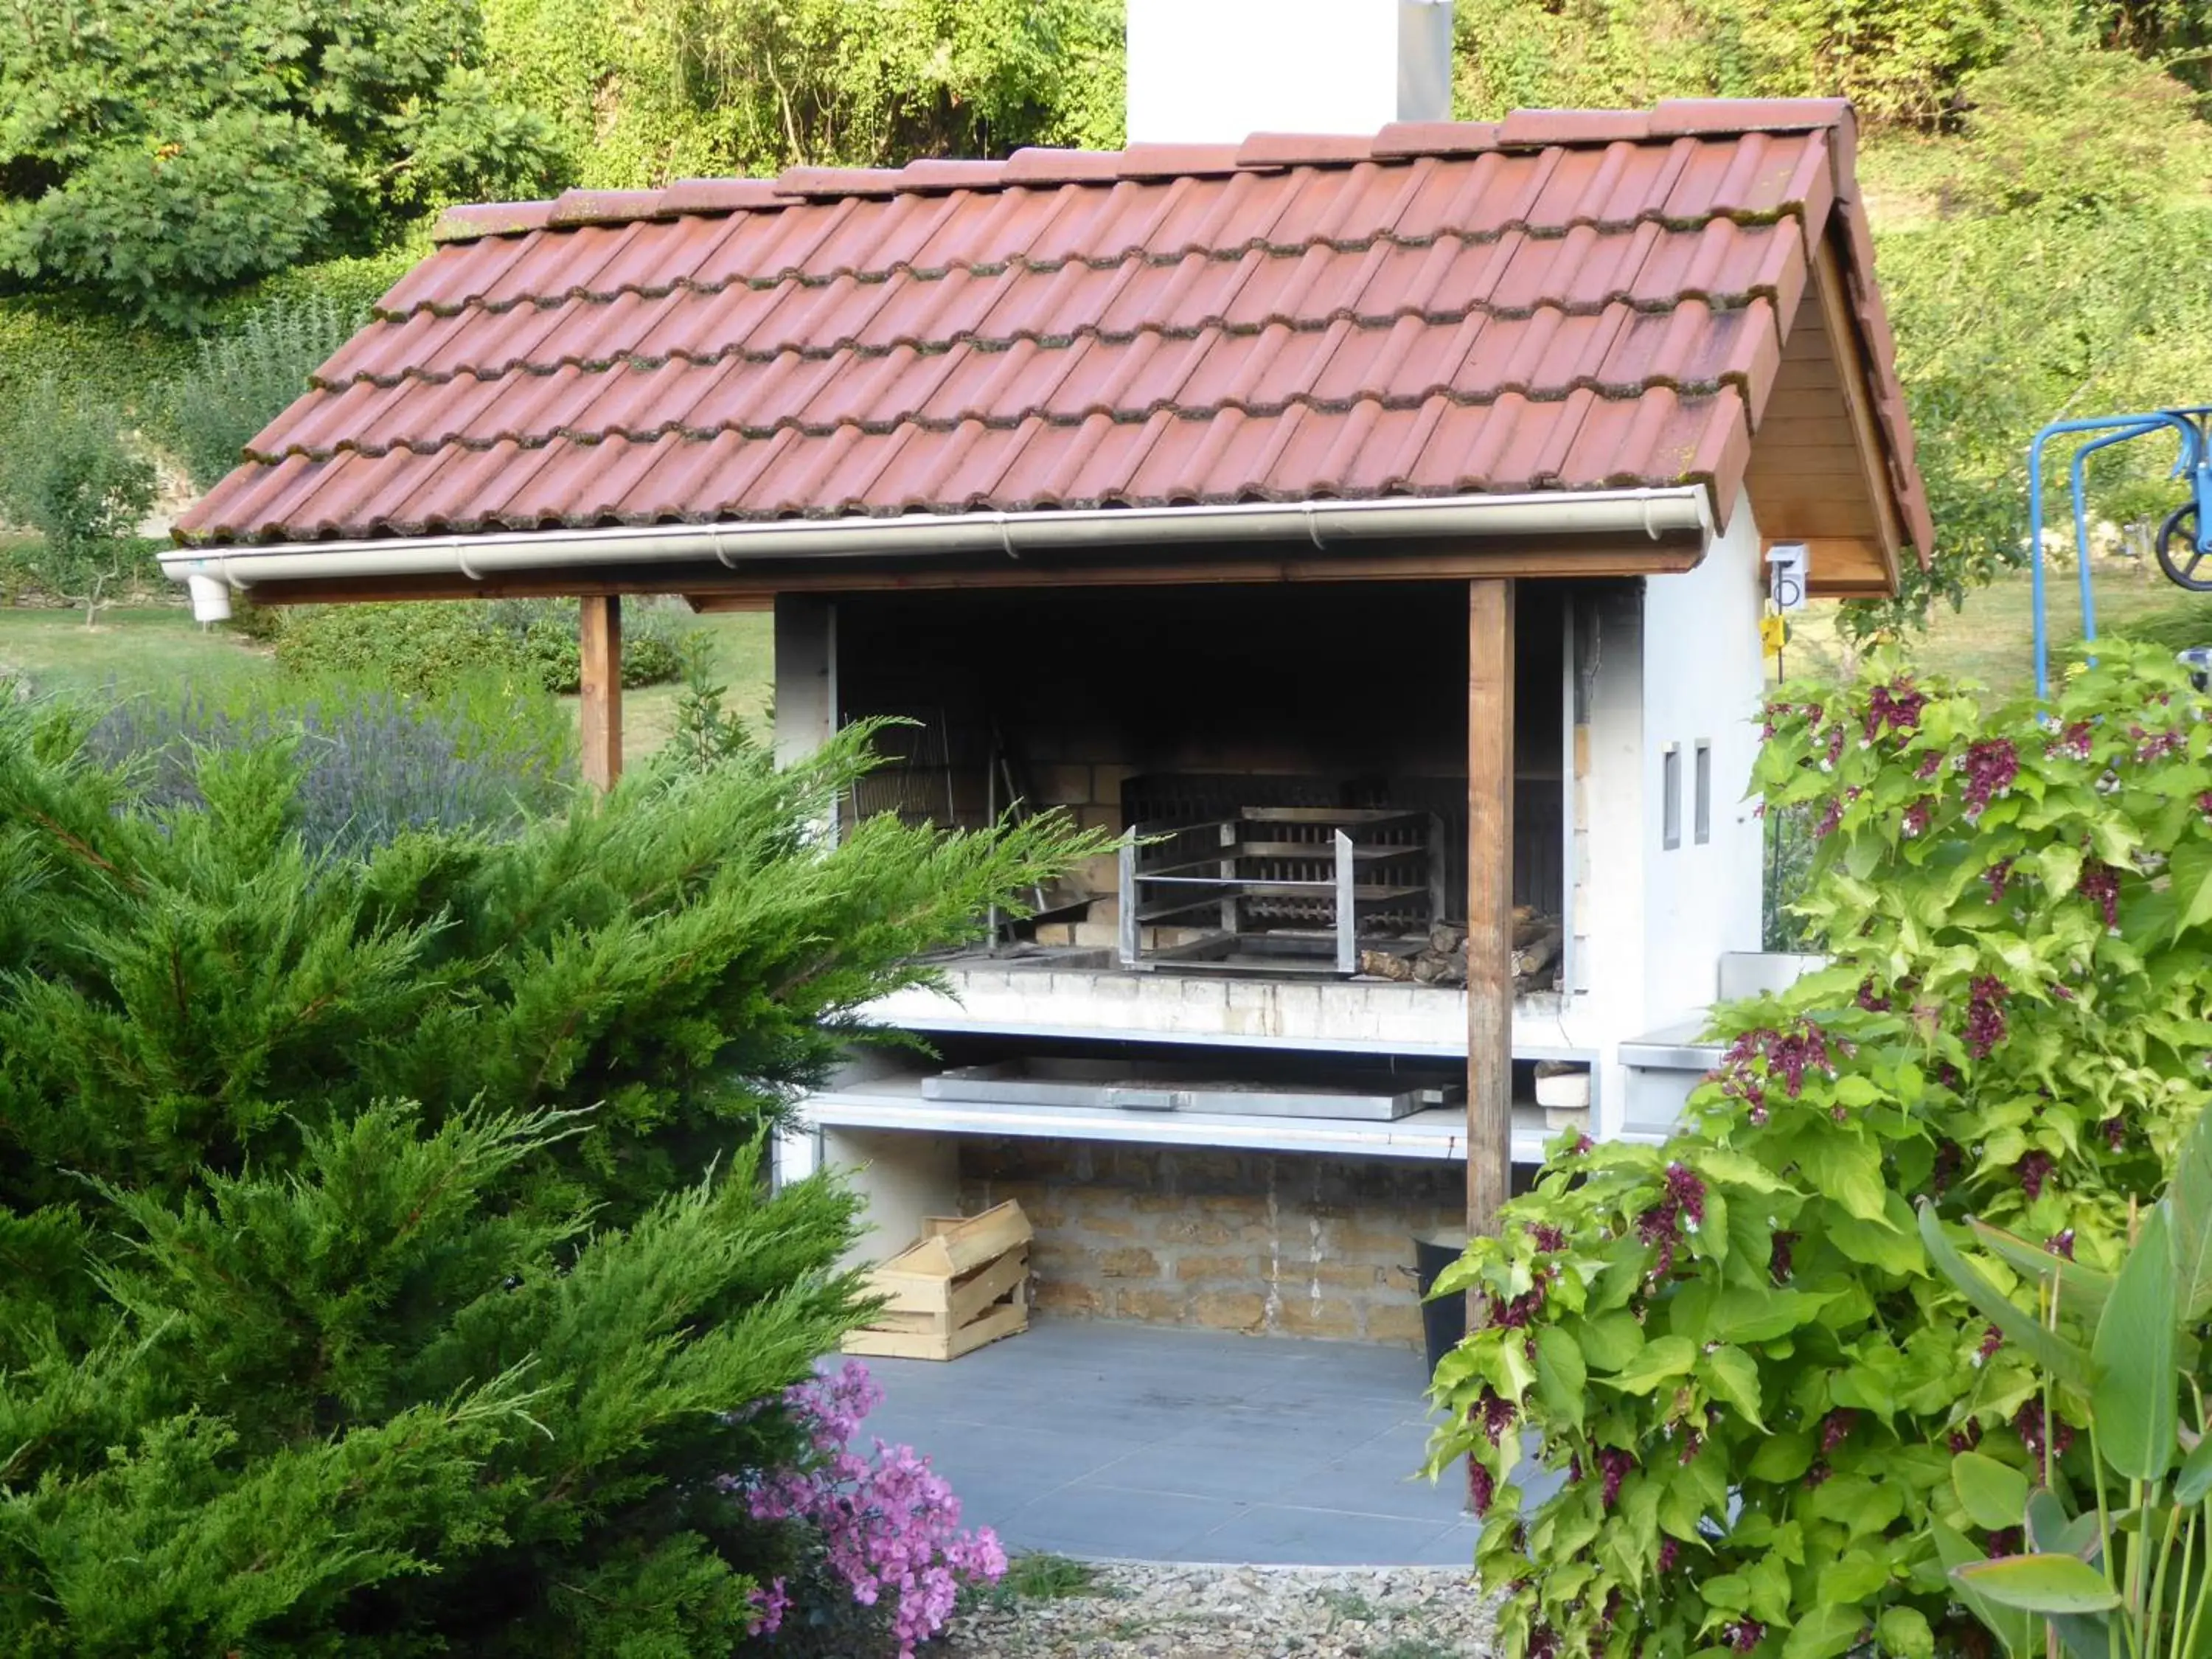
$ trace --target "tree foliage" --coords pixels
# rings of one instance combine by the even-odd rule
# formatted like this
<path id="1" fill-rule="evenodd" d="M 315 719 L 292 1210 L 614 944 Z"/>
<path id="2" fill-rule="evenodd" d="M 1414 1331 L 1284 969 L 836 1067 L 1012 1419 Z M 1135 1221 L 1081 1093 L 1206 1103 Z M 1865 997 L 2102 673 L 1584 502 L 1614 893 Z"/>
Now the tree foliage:
<path id="1" fill-rule="evenodd" d="M 200 1653 L 672 1656 L 731 1651 L 761 1613 L 756 1595 L 797 1564 L 797 1543 L 750 1511 L 743 1488 L 799 1451 L 797 1428 L 774 1404 L 854 1317 L 855 1285 L 834 1266 L 852 1236 L 853 1200 L 819 1179 L 767 1191 L 761 1149 L 787 1091 L 819 1075 L 857 1003 L 915 976 L 914 953 L 956 937 L 1087 845 L 1054 822 L 985 836 L 940 836 L 879 819 L 830 846 L 815 828 L 864 761 L 856 738 L 786 773 L 753 757 L 702 772 L 659 774 L 495 839 L 466 829 L 420 830 L 354 854 L 319 849 L 299 833 L 299 763 L 282 741 L 198 750 L 186 799 L 149 799 L 142 774 L 94 764 L 71 718 L 0 714 L 0 1647 L 33 1657 Z"/>
<path id="2" fill-rule="evenodd" d="M 409 216 L 456 196 L 526 191 L 546 176 L 548 133 L 536 116 L 498 96 L 479 70 L 481 24 L 471 0 L 209 0 L 183 8 L 156 0 L 8 0 L 0 56 L 0 266 L 26 285 L 88 289 L 131 316 L 182 325 L 199 321 L 211 296 L 312 255 L 369 251 Z"/>
<path id="3" fill-rule="evenodd" d="M 1110 147 L 1120 141 L 1122 82 L 1120 0 L 487 0 L 487 27 L 500 76 L 536 107 L 556 111 L 575 178 L 594 186 L 639 186 L 698 173 L 771 173 L 792 164 L 891 166 L 919 155 L 994 155 L 1033 143 Z"/>

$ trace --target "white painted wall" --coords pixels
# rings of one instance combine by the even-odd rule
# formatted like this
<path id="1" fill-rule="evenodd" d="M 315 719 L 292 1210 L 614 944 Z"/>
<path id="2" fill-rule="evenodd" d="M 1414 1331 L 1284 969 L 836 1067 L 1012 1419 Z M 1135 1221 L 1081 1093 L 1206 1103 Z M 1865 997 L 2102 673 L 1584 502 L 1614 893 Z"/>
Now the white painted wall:
<path id="1" fill-rule="evenodd" d="M 1645 586 L 1641 826 L 1645 876 L 1642 915 L 1645 1024 L 1653 1027 L 1701 1013 L 1716 997 L 1719 956 L 1727 951 L 1756 951 L 1760 944 L 1763 862 L 1761 824 L 1746 795 L 1755 757 L 1765 673 L 1759 629 L 1762 599 L 1759 539 L 1750 504 L 1740 501 L 1727 530 L 1693 572 L 1649 579 Z M 1663 847 L 1663 756 L 1669 743 L 1680 746 L 1682 787 L 1680 846 Z M 1711 841 L 1695 843 L 1695 744 L 1702 739 L 1711 744 Z"/>
<path id="2" fill-rule="evenodd" d="M 1569 670 L 1581 677 L 1579 729 L 1572 740 L 1581 747 L 1573 805 L 1577 847 L 1571 904 L 1577 938 L 1575 994 L 1570 999 L 1559 1042 L 1595 1052 L 1594 1121 L 1601 1134 L 1617 1129 L 1626 1079 L 1614 1048 L 1644 1029 L 1647 858 L 1641 830 L 1644 815 L 1646 617 L 1641 596 L 1632 587 L 1589 588 L 1577 597 L 1578 656 Z"/>
<path id="3" fill-rule="evenodd" d="M 1370 134 L 1395 121 L 1449 118 L 1452 0 L 1127 0 L 1127 137 L 1132 143 L 1239 143 L 1255 132 Z"/>

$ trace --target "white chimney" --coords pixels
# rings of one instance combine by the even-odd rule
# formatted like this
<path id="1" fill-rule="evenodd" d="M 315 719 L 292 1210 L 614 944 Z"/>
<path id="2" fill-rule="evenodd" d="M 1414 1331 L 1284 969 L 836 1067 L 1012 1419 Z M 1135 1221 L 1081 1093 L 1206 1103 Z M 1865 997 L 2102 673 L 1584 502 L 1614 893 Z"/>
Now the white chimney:
<path id="1" fill-rule="evenodd" d="M 1371 134 L 1392 122 L 1450 118 L 1452 0 L 1127 0 L 1127 138 L 1130 143 L 1235 143 L 1255 132 Z"/>

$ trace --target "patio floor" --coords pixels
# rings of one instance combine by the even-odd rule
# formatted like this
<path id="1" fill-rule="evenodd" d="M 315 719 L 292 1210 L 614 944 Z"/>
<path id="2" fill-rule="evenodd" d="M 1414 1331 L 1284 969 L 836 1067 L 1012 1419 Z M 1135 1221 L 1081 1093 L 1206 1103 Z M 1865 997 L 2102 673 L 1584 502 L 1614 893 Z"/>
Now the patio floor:
<path id="1" fill-rule="evenodd" d="M 887 1396 L 862 1431 L 926 1453 L 962 1499 L 964 1522 L 994 1527 L 1008 1547 L 1099 1559 L 1326 1565 L 1471 1565 L 1479 1527 L 1462 1512 L 1460 1481 L 1419 1478 L 1430 1428 L 1420 1355 L 1369 1346 L 1073 1321 L 1037 1321 L 1024 1333 L 949 1364 L 882 1359 L 866 1361 Z"/>

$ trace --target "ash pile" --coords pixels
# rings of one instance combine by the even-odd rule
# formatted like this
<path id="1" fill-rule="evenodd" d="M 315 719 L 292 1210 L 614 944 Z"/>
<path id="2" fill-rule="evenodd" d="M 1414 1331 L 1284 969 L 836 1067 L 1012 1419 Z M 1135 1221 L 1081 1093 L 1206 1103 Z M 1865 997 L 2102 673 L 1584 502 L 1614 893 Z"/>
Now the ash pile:
<path id="1" fill-rule="evenodd" d="M 1467 981 L 1466 933 L 1464 927 L 1439 922 L 1431 927 L 1425 941 L 1398 942 L 1361 950 L 1358 970 L 1360 976 L 1452 988 L 1464 987 Z M 1516 996 L 1559 989 L 1564 932 L 1561 917 L 1540 914 L 1533 907 L 1520 906 L 1513 913 L 1513 975 Z"/>

